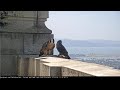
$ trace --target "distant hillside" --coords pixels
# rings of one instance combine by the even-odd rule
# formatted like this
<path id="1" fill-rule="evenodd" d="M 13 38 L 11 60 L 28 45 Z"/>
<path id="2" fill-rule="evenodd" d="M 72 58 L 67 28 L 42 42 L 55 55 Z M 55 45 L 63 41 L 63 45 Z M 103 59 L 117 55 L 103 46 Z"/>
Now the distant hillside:
<path id="1" fill-rule="evenodd" d="M 104 40 L 75 40 L 63 39 L 62 41 L 64 46 L 71 47 L 120 47 L 120 41 Z M 55 39 L 56 43 L 58 40 L 59 39 Z"/>

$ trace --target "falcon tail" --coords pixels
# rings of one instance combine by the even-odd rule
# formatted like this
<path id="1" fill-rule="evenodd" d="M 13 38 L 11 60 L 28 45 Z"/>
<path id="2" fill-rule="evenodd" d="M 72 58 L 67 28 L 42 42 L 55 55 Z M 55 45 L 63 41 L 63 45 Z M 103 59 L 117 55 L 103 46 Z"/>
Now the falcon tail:
<path id="1" fill-rule="evenodd" d="M 65 56 L 68 58 L 66 59 L 71 59 L 69 55 Z"/>

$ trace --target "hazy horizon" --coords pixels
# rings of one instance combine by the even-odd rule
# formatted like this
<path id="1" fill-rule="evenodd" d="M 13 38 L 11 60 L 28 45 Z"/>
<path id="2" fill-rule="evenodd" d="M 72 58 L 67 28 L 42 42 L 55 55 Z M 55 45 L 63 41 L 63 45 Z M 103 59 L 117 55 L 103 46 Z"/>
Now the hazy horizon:
<path id="1" fill-rule="evenodd" d="M 58 39 L 62 39 L 79 40 L 105 40 L 120 41 L 120 11 L 49 11 L 49 17 L 45 23 L 48 28 L 51 29 L 53 34 L 54 34 L 54 38 Z"/>
<path id="2" fill-rule="evenodd" d="M 107 40 L 103 39 L 79 39 L 85 41 L 94 40 L 98 40 L 111 41 L 119 41 L 120 43 L 120 40 L 113 40 L 105 39 Z M 74 39 L 62 38 L 55 38 L 53 39 L 62 40 L 74 40 L 72 41 L 76 40 L 80 40 L 78 39 Z"/>

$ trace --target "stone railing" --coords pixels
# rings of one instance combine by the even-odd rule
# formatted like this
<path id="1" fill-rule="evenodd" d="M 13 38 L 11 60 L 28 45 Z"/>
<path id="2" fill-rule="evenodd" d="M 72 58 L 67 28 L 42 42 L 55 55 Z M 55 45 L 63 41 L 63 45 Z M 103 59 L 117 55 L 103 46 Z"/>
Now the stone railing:
<path id="1" fill-rule="evenodd" d="M 18 62 L 18 76 L 50 76 L 54 77 L 55 76 L 60 77 L 65 76 L 69 77 L 74 76 L 78 77 L 85 76 L 92 76 L 96 77 L 101 76 L 120 76 L 120 70 L 114 69 L 111 67 L 106 66 L 92 63 L 83 62 L 75 60 L 59 58 L 55 57 L 42 57 L 38 58 L 20 58 Z"/>

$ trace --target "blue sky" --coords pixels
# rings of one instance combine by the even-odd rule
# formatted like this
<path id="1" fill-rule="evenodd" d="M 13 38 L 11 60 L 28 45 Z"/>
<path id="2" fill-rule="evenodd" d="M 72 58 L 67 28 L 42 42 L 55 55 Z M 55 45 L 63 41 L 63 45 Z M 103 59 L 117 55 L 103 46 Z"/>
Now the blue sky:
<path id="1" fill-rule="evenodd" d="M 62 39 L 82 40 L 100 39 L 107 40 L 111 40 L 120 41 L 120 11 L 49 11 L 49 17 L 45 23 L 48 28 L 52 30 L 53 33 L 55 38 Z"/>

